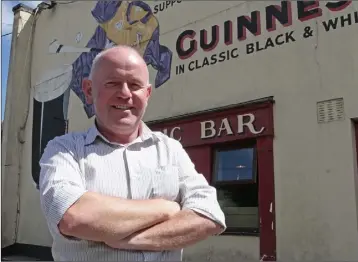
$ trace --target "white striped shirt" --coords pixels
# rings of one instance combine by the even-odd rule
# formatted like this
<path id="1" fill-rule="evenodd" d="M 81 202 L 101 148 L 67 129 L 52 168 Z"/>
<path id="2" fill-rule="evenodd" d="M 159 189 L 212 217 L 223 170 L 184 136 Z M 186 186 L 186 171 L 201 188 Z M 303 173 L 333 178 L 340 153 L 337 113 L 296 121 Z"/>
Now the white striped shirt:
<path id="1" fill-rule="evenodd" d="M 53 238 L 52 253 L 55 261 L 151 261 L 182 261 L 182 250 L 151 252 L 146 252 L 114 249 L 96 242 L 65 237 L 59 232 L 58 224 L 67 209 L 87 191 L 91 191 L 128 199 L 141 199 L 162 198 L 180 203 L 181 207 L 191 209 L 213 220 L 226 228 L 224 215 L 218 203 L 215 188 L 210 186 L 202 174 L 197 173 L 191 160 L 179 142 L 159 132 L 153 132 L 143 123 L 143 129 L 142 134 L 130 144 L 124 145 L 109 142 L 105 137 L 100 134 L 95 125 L 85 132 L 74 132 L 56 138 L 49 142 L 40 161 L 41 170 L 40 177 L 40 196 L 42 209 L 48 224 L 49 229 Z"/>

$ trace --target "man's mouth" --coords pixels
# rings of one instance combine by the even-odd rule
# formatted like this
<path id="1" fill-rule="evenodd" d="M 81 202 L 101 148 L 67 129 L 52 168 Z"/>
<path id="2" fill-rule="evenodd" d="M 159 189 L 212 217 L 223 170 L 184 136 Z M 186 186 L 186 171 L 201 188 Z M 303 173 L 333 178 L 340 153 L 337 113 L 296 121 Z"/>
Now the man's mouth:
<path id="1" fill-rule="evenodd" d="M 115 105 L 117 106 L 112 106 L 113 108 L 123 110 L 128 110 L 132 108 L 131 106 L 119 105 Z"/>

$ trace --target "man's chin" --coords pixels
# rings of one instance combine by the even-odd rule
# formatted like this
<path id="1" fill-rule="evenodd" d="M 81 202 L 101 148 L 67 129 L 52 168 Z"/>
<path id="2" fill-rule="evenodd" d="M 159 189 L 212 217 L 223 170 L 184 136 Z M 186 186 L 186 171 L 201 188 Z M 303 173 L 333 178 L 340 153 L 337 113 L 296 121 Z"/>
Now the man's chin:
<path id="1" fill-rule="evenodd" d="M 138 122 L 132 119 L 121 119 L 117 121 L 116 121 L 113 126 L 116 130 L 121 131 L 122 131 L 126 132 L 131 131 L 136 128 Z"/>

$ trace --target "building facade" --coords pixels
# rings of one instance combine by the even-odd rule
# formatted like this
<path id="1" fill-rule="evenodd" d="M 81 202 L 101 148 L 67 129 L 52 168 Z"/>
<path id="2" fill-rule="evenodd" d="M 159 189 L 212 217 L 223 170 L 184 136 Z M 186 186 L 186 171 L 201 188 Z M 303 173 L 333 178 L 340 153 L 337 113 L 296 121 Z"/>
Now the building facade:
<path id="1" fill-rule="evenodd" d="M 37 187 L 39 172 L 38 162 L 48 141 L 67 132 L 84 130 L 93 124 L 94 114 L 92 106 L 87 104 L 81 90 L 81 81 L 88 76 L 93 59 L 102 50 L 118 44 L 133 45 L 143 56 L 149 67 L 153 91 L 144 120 L 151 129 L 163 132 L 181 142 L 197 168 L 217 190 L 220 204 L 225 212 L 228 228 L 222 235 L 210 238 L 184 250 L 185 260 L 196 260 L 203 257 L 218 260 L 226 259 L 301 260 L 358 260 L 358 153 L 358 4 L 354 1 L 171 1 L 100 1 L 68 1 L 51 6 L 43 4 L 38 9 L 30 10 L 23 6 L 15 7 L 15 22 L 4 126 L 2 170 L 3 231 L 2 238 L 3 248 L 17 243 L 47 247 L 51 246 L 51 238 L 41 212 Z"/>

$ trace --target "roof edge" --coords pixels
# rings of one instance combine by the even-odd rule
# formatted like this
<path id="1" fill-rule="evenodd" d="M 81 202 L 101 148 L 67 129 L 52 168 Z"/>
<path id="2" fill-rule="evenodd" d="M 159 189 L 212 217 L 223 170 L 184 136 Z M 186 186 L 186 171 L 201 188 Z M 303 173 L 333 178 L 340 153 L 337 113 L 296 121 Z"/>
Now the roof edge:
<path id="1" fill-rule="evenodd" d="M 20 3 L 16 5 L 12 8 L 12 10 L 14 14 L 21 11 L 24 11 L 32 14 L 34 12 L 34 8 L 32 8 L 29 6 L 22 3 Z"/>
<path id="2" fill-rule="evenodd" d="M 199 111 L 168 117 L 160 119 L 145 121 L 146 124 L 149 125 L 159 124 L 175 120 L 182 120 L 188 117 L 194 117 L 207 114 L 209 113 L 220 112 L 227 110 L 234 109 L 232 108 L 242 107 L 242 108 L 261 104 L 265 103 L 269 103 L 273 104 L 275 103 L 274 96 L 270 96 L 257 99 L 227 105 Z"/>

